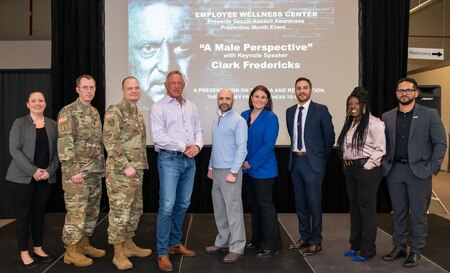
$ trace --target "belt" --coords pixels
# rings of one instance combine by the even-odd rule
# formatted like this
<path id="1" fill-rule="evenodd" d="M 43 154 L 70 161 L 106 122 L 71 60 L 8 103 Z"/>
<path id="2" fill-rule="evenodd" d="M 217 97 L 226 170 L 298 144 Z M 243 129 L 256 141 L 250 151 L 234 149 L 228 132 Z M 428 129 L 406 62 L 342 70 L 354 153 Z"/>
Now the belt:
<path id="1" fill-rule="evenodd" d="M 292 152 L 293 156 L 298 157 L 305 157 L 307 156 L 307 152 L 294 152 L 296 151 Z"/>
<path id="2" fill-rule="evenodd" d="M 357 166 L 361 166 L 365 165 L 368 160 L 368 158 L 360 158 L 362 159 L 350 160 L 343 160 L 343 165 L 347 167 Z"/>
<path id="3" fill-rule="evenodd" d="M 186 157 L 186 156 L 183 152 L 175 151 L 170 150 L 160 149 L 160 153 L 161 152 L 167 153 L 179 156 L 183 156 Z"/>
<path id="4" fill-rule="evenodd" d="M 402 164 L 409 164 L 409 163 L 408 159 L 398 159 L 400 160 L 395 160 L 395 162 Z"/>

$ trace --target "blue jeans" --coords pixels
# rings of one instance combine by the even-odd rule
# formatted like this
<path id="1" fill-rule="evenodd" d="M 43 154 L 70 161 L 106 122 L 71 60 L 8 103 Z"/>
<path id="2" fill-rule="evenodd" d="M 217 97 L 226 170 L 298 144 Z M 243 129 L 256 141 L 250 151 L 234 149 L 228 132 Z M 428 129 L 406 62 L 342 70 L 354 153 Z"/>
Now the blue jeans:
<path id="1" fill-rule="evenodd" d="M 161 151 L 158 155 L 157 163 L 160 181 L 159 202 L 159 208 L 157 220 L 157 250 L 158 256 L 169 254 L 169 246 L 176 246 L 180 245 L 182 236 L 182 227 L 186 211 L 190 204 L 190 200 L 193 188 L 196 168 L 195 159 L 179 155 L 174 155 Z"/>

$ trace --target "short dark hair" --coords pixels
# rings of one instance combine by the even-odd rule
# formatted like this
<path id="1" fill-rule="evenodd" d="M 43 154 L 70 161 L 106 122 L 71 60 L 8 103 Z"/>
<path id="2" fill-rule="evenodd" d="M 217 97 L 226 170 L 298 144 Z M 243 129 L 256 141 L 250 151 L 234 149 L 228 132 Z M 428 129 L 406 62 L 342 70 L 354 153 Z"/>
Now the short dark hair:
<path id="1" fill-rule="evenodd" d="M 129 76 L 125 77 L 122 81 L 122 85 L 121 83 L 122 89 L 123 89 L 125 81 L 129 79 L 134 79 L 139 82 L 136 77 L 132 76 Z"/>
<path id="2" fill-rule="evenodd" d="M 311 81 L 307 78 L 303 77 L 299 77 L 295 82 L 295 86 L 299 81 L 304 81 L 308 82 L 310 89 L 312 89 L 312 85 Z"/>
<path id="3" fill-rule="evenodd" d="M 95 84 L 96 83 L 95 79 L 92 76 L 86 74 L 79 76 L 76 80 L 76 86 L 79 87 L 81 80 L 81 79 L 85 78 L 89 80 L 93 80 Z"/>
<path id="4" fill-rule="evenodd" d="M 408 82 L 413 84 L 413 88 L 418 91 L 420 90 L 418 86 L 418 84 L 416 80 L 412 78 L 406 77 L 405 77 L 401 79 L 397 82 L 396 89 L 398 89 L 399 84 L 403 82 Z"/>
<path id="5" fill-rule="evenodd" d="M 257 86 L 253 88 L 250 94 L 248 102 L 250 109 L 253 109 L 254 107 L 252 103 L 251 98 L 256 91 L 262 91 L 267 95 L 268 101 L 266 105 L 265 104 L 265 109 L 272 111 L 273 102 L 271 96 L 270 92 L 269 92 L 268 88 L 263 85 L 257 85 Z"/>

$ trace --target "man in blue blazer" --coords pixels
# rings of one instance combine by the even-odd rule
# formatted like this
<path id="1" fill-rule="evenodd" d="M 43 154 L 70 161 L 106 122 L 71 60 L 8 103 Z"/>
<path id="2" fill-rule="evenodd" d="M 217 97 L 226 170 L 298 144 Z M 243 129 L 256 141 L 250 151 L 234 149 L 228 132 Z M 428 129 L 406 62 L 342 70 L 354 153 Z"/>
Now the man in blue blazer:
<path id="1" fill-rule="evenodd" d="M 404 267 L 414 267 L 420 263 L 420 253 L 425 246 L 427 234 L 427 212 L 432 192 L 432 174 L 436 175 L 439 171 L 446 152 L 446 135 L 444 127 L 437 111 L 420 105 L 415 102 L 419 92 L 417 82 L 410 78 L 402 78 L 397 84 L 396 96 L 399 103 L 399 106 L 383 114 L 382 118 L 385 123 L 387 144 L 386 155 L 382 162 L 383 172 L 386 177 L 391 199 L 394 216 L 394 231 L 393 242 L 395 246 L 391 252 L 382 258 L 386 261 L 392 261 L 401 257 L 407 257 L 404 263 Z M 412 235 L 410 239 L 410 252 L 407 256 L 408 224 L 408 215 L 411 211 Z"/>
<path id="2" fill-rule="evenodd" d="M 289 246 L 288 250 L 298 250 L 308 247 L 304 255 L 311 256 L 316 254 L 321 251 L 322 232 L 322 184 L 325 174 L 327 161 L 330 157 L 335 139 L 334 128 L 332 122 L 332 118 L 326 106 L 311 101 L 312 87 L 311 80 L 301 77 L 295 81 L 295 94 L 298 100 L 298 104 L 287 109 L 286 114 L 287 127 L 291 140 L 291 150 L 289 164 L 289 168 L 293 183 L 296 206 L 296 210 L 299 222 L 300 240 L 296 243 Z"/>

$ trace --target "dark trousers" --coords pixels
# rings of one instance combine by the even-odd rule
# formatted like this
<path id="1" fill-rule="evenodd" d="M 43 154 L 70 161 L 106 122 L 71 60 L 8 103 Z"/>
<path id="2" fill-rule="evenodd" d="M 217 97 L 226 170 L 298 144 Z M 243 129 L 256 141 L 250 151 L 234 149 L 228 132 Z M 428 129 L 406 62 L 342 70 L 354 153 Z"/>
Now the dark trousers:
<path id="1" fill-rule="evenodd" d="M 387 182 L 390 194 L 394 216 L 394 233 L 393 240 L 395 246 L 406 251 L 408 236 L 408 219 L 409 211 L 411 214 L 411 220 L 412 234 L 410 240 L 410 245 L 411 251 L 420 254 L 426 243 L 427 233 L 427 211 L 430 203 L 432 191 L 432 180 L 431 176 L 426 179 L 421 179 L 415 176 L 411 170 L 408 164 L 394 163 L 387 177 Z"/>
<path id="2" fill-rule="evenodd" d="M 350 240 L 351 250 L 360 251 L 359 256 L 367 258 L 373 258 L 376 254 L 376 244 L 375 244 L 377 232 L 376 215 L 377 191 L 383 176 L 381 167 L 377 167 L 371 170 L 364 170 L 361 164 L 357 164 L 350 167 L 344 167 L 344 172 L 346 179 L 346 186 L 350 204 L 349 208 L 351 221 Z"/>
<path id="3" fill-rule="evenodd" d="M 296 210 L 299 222 L 299 231 L 301 239 L 314 245 L 320 245 L 322 240 L 322 186 L 325 173 L 319 173 L 314 171 L 311 167 L 306 157 L 293 157 L 292 159 L 291 176 L 293 184 Z"/>
<path id="4" fill-rule="evenodd" d="M 243 186 L 244 192 L 251 210 L 252 222 L 252 235 L 251 242 L 254 244 L 261 244 L 262 248 L 275 251 L 282 248 L 281 236 L 280 234 L 276 209 L 273 200 L 273 187 L 275 182 L 275 178 L 260 179 L 254 178 L 248 175 L 244 176 Z"/>
<path id="5" fill-rule="evenodd" d="M 30 228 L 31 226 L 31 233 L 34 247 L 42 246 L 43 241 L 44 219 L 46 205 L 53 186 L 46 181 L 36 181 L 33 179 L 29 184 L 22 184 L 10 182 L 10 189 L 15 208 L 16 218 L 16 235 L 20 252 L 21 251 L 25 251 L 29 249 L 28 245 Z"/>

